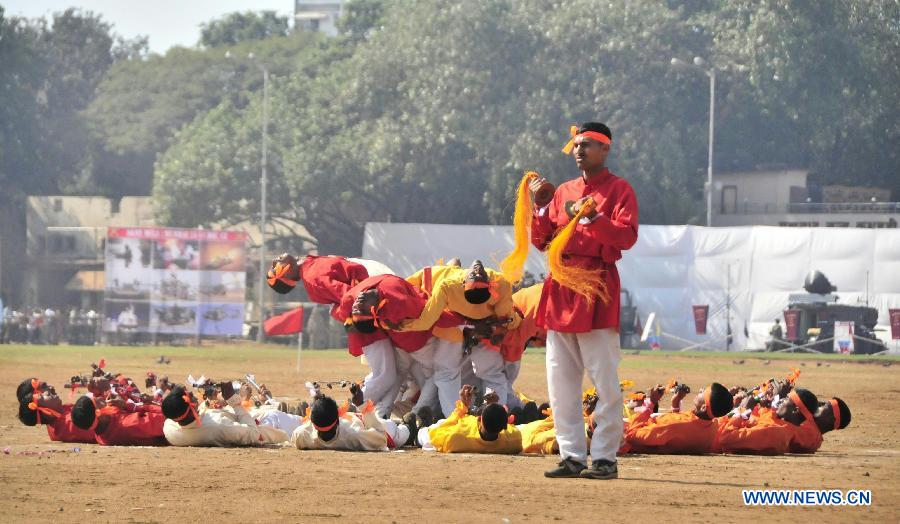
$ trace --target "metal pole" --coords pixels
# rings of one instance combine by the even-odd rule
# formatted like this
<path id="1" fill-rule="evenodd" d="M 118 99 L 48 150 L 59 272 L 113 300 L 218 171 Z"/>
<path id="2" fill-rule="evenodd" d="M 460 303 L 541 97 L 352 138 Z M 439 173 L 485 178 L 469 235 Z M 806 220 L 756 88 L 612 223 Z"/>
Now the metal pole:
<path id="1" fill-rule="evenodd" d="M 708 178 L 707 183 L 708 187 L 707 198 L 707 227 L 712 227 L 712 222 L 713 192 L 714 192 L 713 179 L 713 162 L 714 140 L 714 111 L 715 89 L 715 80 L 716 76 L 715 69 L 711 68 L 707 73 L 710 79 L 709 121 L 708 156 Z"/>
<path id="2" fill-rule="evenodd" d="M 266 273 L 266 262 L 265 258 L 266 252 L 266 236 L 265 232 L 266 218 L 267 176 L 267 139 L 268 117 L 268 70 L 263 66 L 264 87 L 262 144 L 261 179 L 261 198 L 259 271 L 258 282 L 259 289 L 258 296 L 258 318 L 259 324 L 257 336 L 257 342 L 264 342 L 265 338 L 264 327 L 264 293 Z"/>

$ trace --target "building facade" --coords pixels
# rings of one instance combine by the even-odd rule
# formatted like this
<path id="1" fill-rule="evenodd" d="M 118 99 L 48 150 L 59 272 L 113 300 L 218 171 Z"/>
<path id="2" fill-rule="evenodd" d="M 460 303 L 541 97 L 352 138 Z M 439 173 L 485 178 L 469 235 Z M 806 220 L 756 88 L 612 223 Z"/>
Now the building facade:
<path id="1" fill-rule="evenodd" d="M 330 36 L 336 36 L 338 32 L 336 22 L 341 14 L 341 0 L 295 0 L 295 11 L 294 16 L 295 28 L 321 32 Z"/>
<path id="2" fill-rule="evenodd" d="M 712 217 L 712 226 L 738 226 L 761 225 L 794 227 L 897 228 L 900 221 L 900 202 L 892 202 L 889 190 L 874 188 L 839 186 L 821 186 L 812 181 L 807 170 L 794 169 L 728 173 L 715 174 Z"/>

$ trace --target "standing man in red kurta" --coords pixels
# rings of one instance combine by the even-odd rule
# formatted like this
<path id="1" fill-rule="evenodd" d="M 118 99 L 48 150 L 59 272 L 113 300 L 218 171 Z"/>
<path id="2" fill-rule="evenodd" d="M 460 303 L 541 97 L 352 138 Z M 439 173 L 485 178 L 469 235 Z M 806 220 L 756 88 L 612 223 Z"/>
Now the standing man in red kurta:
<path id="1" fill-rule="evenodd" d="M 617 370 L 621 358 L 618 335 L 620 282 L 615 262 L 621 258 L 621 252 L 632 247 L 637 240 L 638 206 L 634 190 L 627 181 L 612 174 L 605 165 L 611 142 L 611 131 L 604 123 L 588 122 L 579 127 L 564 152 L 572 152 L 582 176 L 559 185 L 549 202 L 537 202 L 531 224 L 532 242 L 539 250 L 545 250 L 558 232 L 568 224 L 589 197 L 596 205 L 595 211 L 580 218 L 563 252 L 563 264 L 594 270 L 602 270 L 608 301 L 590 300 L 555 281 L 551 273 L 545 282 L 538 311 L 538 325 L 547 330 L 547 349 L 546 362 L 550 400 L 562 460 L 557 468 L 544 474 L 549 477 L 583 477 L 605 479 L 617 478 L 616 454 L 622 433 L 621 408 L 622 400 Z M 581 386 L 585 370 L 597 390 L 598 402 L 593 415 L 596 427 L 591 443 L 592 466 L 587 469 L 587 445 L 584 435 Z M 528 185 L 535 193 L 547 180 L 537 177 Z"/>

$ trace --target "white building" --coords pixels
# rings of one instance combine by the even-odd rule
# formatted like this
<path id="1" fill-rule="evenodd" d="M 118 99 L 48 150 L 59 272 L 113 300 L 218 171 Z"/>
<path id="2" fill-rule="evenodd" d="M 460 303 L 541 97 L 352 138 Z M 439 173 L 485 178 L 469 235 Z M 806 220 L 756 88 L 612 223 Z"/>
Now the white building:
<path id="1" fill-rule="evenodd" d="M 341 14 L 341 0 L 295 0 L 295 12 L 294 16 L 295 24 L 295 28 L 321 32 L 330 36 L 336 36 L 338 32 L 336 22 Z"/>

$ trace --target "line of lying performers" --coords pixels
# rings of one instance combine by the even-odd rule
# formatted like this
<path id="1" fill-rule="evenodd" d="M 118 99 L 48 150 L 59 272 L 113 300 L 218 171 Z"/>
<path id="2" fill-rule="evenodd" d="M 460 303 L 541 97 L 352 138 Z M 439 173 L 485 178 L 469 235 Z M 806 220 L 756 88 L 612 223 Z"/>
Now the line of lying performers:
<path id="1" fill-rule="evenodd" d="M 500 402 L 500 394 L 487 387 L 481 396 L 472 385 L 462 385 L 449 415 L 436 421 L 410 411 L 395 419 L 378 415 L 376 404 L 365 396 L 361 385 L 348 382 L 350 396 L 342 405 L 320 391 L 325 384 L 310 384 L 311 401 L 292 406 L 277 401 L 265 385 L 201 379 L 189 387 L 171 384 L 167 377 L 148 373 L 143 393 L 132 379 L 95 367 L 91 377 L 72 377 L 89 392 L 72 404 L 64 404 L 53 386 L 37 378 L 26 379 L 18 386 L 19 418 L 27 426 L 44 425 L 51 440 L 106 445 L 244 446 L 291 445 L 300 449 L 324 449 L 362 451 L 385 451 L 411 445 L 438 452 L 559 454 L 553 417 L 547 403 L 540 405 L 520 394 L 515 394 L 522 407 L 512 408 Z M 813 453 L 821 446 L 825 432 L 846 428 L 852 418 L 848 407 L 839 397 L 820 402 L 811 391 L 793 386 L 797 372 L 785 379 L 767 381 L 754 388 L 727 387 L 715 382 L 703 388 L 688 407 L 683 404 L 691 388 L 672 379 L 666 386 L 658 384 L 640 392 L 627 394 L 623 401 L 623 426 L 619 453 L 688 454 L 731 453 L 771 455 L 790 453 Z M 585 438 L 588 443 L 598 426 L 596 390 L 588 390 L 583 397 Z M 660 402 L 666 394 L 672 394 L 670 410 L 661 413 Z"/>

